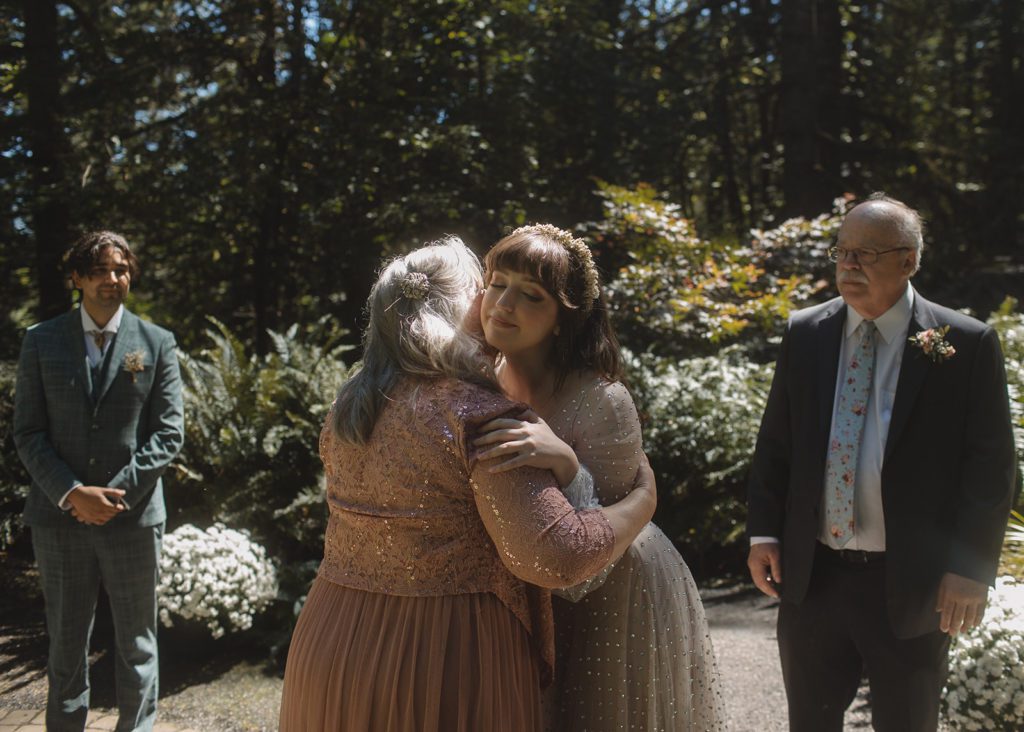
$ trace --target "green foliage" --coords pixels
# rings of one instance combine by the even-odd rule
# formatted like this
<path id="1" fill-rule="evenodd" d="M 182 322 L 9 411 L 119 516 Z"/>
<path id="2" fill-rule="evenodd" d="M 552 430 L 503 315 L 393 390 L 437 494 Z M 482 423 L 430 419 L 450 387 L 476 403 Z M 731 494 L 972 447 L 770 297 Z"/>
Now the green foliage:
<path id="1" fill-rule="evenodd" d="M 301 329 L 295 324 L 284 334 L 272 332 L 273 351 L 263 358 L 254 354 L 224 325 L 212 319 L 213 328 L 206 332 L 211 346 L 192 356 L 180 354 L 185 385 L 186 444 L 174 467 L 175 484 L 168 490 L 168 501 L 175 513 L 173 524 L 222 522 L 227 526 L 248 530 L 281 562 L 321 555 L 326 513 L 322 487 L 322 469 L 317 447 L 321 424 L 347 371 L 340 356 L 350 347 L 337 343 L 343 333 L 328 327 L 326 317 L 310 328 Z"/>
<path id="2" fill-rule="evenodd" d="M 1013 297 L 1007 297 L 999 308 L 991 314 L 987 323 L 997 331 L 1000 339 L 1004 357 L 1011 416 L 1017 453 L 1018 481 L 1018 501 L 1024 499 L 1021 489 L 1024 488 L 1024 313 L 1018 312 L 1018 302 Z"/>
<path id="3" fill-rule="evenodd" d="M 1011 575 L 1019 581 L 1024 581 L 1024 515 L 1016 511 L 1011 511 L 1007 526 L 1003 549 L 1000 559 L 998 575 Z"/>
<path id="4" fill-rule="evenodd" d="M 42 160 L 36 153 L 31 98 L 42 87 L 59 95 L 45 124 L 67 132 L 56 172 L 76 226 L 122 229 L 138 247 L 145 273 L 135 290 L 152 303 L 155 322 L 172 322 L 186 351 L 202 342 L 206 314 L 213 314 L 263 355 L 273 347 L 265 333 L 330 312 L 353 330 L 380 257 L 451 231 L 482 247 L 523 221 L 550 220 L 563 226 L 601 216 L 592 192 L 594 178 L 630 185 L 646 180 L 679 205 L 672 218 L 691 223 L 707 243 L 745 238 L 750 227 L 772 227 L 783 207 L 784 131 L 793 127 L 781 104 L 783 51 L 813 44 L 799 34 L 783 35 L 778 3 L 644 3 L 424 0 L 330 3 L 295 0 L 63 3 L 12 4 L 0 24 L 2 112 L 0 168 L 0 304 L 10 310 L 36 298 L 36 209 Z M 895 6 L 839 4 L 844 36 L 836 71 L 819 79 L 841 103 L 818 134 L 832 154 L 820 164 L 835 172 L 824 198 L 882 188 L 922 208 L 933 232 L 930 250 L 956 259 L 1017 251 L 1021 241 L 1020 47 L 1018 11 L 1002 4 L 917 0 Z M 692 324 L 694 344 L 707 333 L 727 343 L 785 310 L 781 303 L 762 302 L 761 268 L 782 281 L 790 274 L 738 252 L 701 256 L 701 247 L 675 241 L 665 256 L 668 267 L 681 247 L 697 298 L 718 304 L 711 323 L 690 322 L 702 305 L 681 297 L 651 304 L 651 316 Z M 25 7 L 54 8 L 57 62 L 28 73 Z M 0 357 L 12 357 L 16 341 L 0 327 Z M 782 300 L 798 284 L 775 282 Z M 613 276 L 624 261 L 607 263 Z"/>
<path id="5" fill-rule="evenodd" d="M 0 551 L 6 550 L 16 539 L 23 530 L 20 517 L 31 480 L 17 454 L 13 440 L 14 393 L 16 376 L 16 362 L 0 361 Z"/>
<path id="6" fill-rule="evenodd" d="M 653 350 L 661 355 L 686 356 L 712 353 L 731 343 L 761 340 L 779 333 L 790 311 L 806 303 L 824 284 L 812 281 L 813 268 L 800 270 L 801 263 L 823 259 L 821 252 L 830 245 L 839 217 L 837 213 L 809 222 L 794 220 L 771 232 L 755 232 L 750 246 L 726 241 L 711 242 L 698 237 L 679 206 L 659 199 L 655 190 L 643 185 L 632 190 L 602 183 L 598 191 L 604 202 L 604 220 L 582 227 L 601 252 L 609 252 L 611 261 L 624 251 L 627 259 L 608 286 L 615 325 L 622 341 L 637 351 Z"/>
<path id="7" fill-rule="evenodd" d="M 734 346 L 712 356 L 680 360 L 650 355 L 629 356 L 627 360 L 630 386 L 644 420 L 645 448 L 658 474 L 660 500 L 658 523 L 688 554 L 699 556 L 730 545 L 735 547 L 743 535 L 745 511 L 745 482 L 773 371 L 773 364 L 753 364 L 742 349 Z"/>

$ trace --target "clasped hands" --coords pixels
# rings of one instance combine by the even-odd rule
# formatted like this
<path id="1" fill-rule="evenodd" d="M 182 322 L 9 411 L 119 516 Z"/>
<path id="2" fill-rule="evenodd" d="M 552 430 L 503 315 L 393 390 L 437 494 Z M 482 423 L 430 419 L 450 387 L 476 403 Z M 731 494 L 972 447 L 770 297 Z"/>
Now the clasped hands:
<path id="1" fill-rule="evenodd" d="M 88 486 L 82 485 L 77 487 L 68 495 L 67 500 L 71 505 L 71 515 L 81 523 L 98 526 L 104 525 L 115 516 L 126 509 L 122 499 L 126 491 L 121 489 L 99 486 Z"/>
<path id="2" fill-rule="evenodd" d="M 939 585 L 935 611 L 941 615 L 939 623 L 941 631 L 953 636 L 978 626 L 982 621 L 986 607 L 988 588 L 986 584 L 948 571 L 943 576 Z M 781 566 L 781 552 L 779 543 L 762 543 L 752 545 L 748 557 L 748 567 L 755 585 L 765 594 L 775 598 L 779 597 L 778 588 L 782 583 Z"/>

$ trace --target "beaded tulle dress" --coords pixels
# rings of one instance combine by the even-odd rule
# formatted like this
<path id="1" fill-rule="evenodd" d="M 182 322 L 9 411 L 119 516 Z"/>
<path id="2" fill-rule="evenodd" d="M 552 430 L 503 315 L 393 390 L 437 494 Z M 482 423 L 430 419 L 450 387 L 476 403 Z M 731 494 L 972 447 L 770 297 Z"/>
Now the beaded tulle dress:
<path id="1" fill-rule="evenodd" d="M 724 730 L 723 696 L 708 627 L 698 590 L 689 569 L 669 538 L 651 522 L 612 568 L 582 586 L 556 594 L 554 603 L 556 634 L 556 680 L 545 699 L 547 726 L 553 732 L 656 732 Z M 556 434 L 573 447 L 581 464 L 592 473 L 597 500 L 606 505 L 621 499 L 632 486 L 642 451 L 641 429 L 633 401 L 624 385 L 586 375 L 561 390 L 559 399 L 542 416 Z"/>

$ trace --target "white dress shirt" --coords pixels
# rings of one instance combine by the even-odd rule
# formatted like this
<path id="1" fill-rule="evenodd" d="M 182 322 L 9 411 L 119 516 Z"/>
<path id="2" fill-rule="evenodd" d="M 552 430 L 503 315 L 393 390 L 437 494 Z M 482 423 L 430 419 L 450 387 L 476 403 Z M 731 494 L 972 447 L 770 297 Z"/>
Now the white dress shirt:
<path id="1" fill-rule="evenodd" d="M 84 307 L 79 307 L 84 332 L 86 353 L 91 367 L 96 367 L 102 360 L 119 328 L 125 306 L 121 305 L 103 328 L 98 327 Z M 97 346 L 93 336 L 96 331 L 105 333 L 105 342 L 102 351 Z"/>
<path id="2" fill-rule="evenodd" d="M 873 321 L 877 329 L 875 363 L 871 394 L 868 403 L 855 477 L 854 496 L 854 534 L 844 549 L 875 551 L 885 551 L 885 530 L 881 486 L 882 465 L 902 359 L 913 311 L 915 293 L 909 283 L 905 293 L 889 310 Z M 850 357 L 857 344 L 854 333 L 864 318 L 847 304 L 843 337 L 838 358 L 838 367 L 833 406 L 832 430 L 835 426 L 840 390 Z M 833 548 L 840 548 L 828 530 L 826 514 L 822 511 L 817 539 Z M 779 537 L 751 536 L 751 544 L 777 542 Z M 822 493 L 825 489 L 824 473 L 822 479 Z M 827 445 L 832 442 L 831 430 Z"/>

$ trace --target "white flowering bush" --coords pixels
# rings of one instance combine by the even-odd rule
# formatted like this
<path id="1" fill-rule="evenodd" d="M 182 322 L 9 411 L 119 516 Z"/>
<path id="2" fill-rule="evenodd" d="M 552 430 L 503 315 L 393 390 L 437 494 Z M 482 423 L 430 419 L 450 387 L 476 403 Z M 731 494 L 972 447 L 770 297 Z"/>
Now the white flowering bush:
<path id="1" fill-rule="evenodd" d="M 996 311 L 992 313 L 987 322 L 997 331 L 1001 342 L 1005 361 L 1011 417 L 1013 425 L 1019 466 L 1024 466 L 1024 312 L 1019 312 L 1019 303 L 1013 298 L 1008 297 Z"/>
<path id="2" fill-rule="evenodd" d="M 208 628 L 215 639 L 229 632 L 245 630 L 251 627 L 255 616 L 276 597 L 278 590 L 276 570 L 263 547 L 252 541 L 246 532 L 234 530 L 217 523 L 205 531 L 187 523 L 164 537 L 161 561 L 161 579 L 157 589 L 160 620 L 168 627 L 173 626 L 172 615 L 187 620 L 198 620 Z"/>
<path id="3" fill-rule="evenodd" d="M 999 577 L 991 594 L 985 620 L 980 626 L 957 637 L 952 644 L 950 654 L 950 669 L 942 699 L 943 713 L 952 728 L 960 730 L 991 730 L 1006 732 L 1024 729 L 1024 585 L 1011 577 Z"/>

